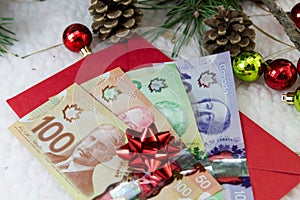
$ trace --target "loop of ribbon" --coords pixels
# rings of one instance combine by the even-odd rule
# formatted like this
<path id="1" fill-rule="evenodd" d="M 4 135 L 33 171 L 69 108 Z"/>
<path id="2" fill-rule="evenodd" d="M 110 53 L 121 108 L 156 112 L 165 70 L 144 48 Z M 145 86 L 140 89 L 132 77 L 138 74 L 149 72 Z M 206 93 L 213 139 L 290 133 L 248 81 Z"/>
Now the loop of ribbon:
<path id="1" fill-rule="evenodd" d="M 132 169 L 139 173 L 150 173 L 161 178 L 166 181 L 172 177 L 172 170 L 170 160 L 180 152 L 180 148 L 174 145 L 174 138 L 169 131 L 159 132 L 153 122 L 149 127 L 143 129 L 141 132 L 130 129 L 126 129 L 126 134 L 128 141 L 128 143 L 120 147 L 117 151 L 118 156 L 124 159 L 129 160 L 129 164 Z"/>

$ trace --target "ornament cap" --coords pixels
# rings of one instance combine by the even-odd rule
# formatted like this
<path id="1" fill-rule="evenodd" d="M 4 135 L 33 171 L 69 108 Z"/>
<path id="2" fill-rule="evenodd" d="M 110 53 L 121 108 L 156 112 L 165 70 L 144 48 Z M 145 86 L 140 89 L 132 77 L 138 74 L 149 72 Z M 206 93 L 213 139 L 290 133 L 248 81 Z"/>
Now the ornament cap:
<path id="1" fill-rule="evenodd" d="M 90 48 L 91 47 L 86 46 L 80 49 L 80 53 L 82 57 L 85 57 L 92 54 L 92 52 Z"/>
<path id="2" fill-rule="evenodd" d="M 282 95 L 282 101 L 283 101 L 290 105 L 295 105 L 295 107 L 300 113 L 300 87 L 298 87 L 295 92 L 289 92 L 285 94 Z"/>
<path id="3" fill-rule="evenodd" d="M 282 94 L 281 96 L 281 100 L 287 104 L 292 105 L 294 104 L 294 99 L 295 93 L 293 92 L 289 92 L 285 94 Z"/>

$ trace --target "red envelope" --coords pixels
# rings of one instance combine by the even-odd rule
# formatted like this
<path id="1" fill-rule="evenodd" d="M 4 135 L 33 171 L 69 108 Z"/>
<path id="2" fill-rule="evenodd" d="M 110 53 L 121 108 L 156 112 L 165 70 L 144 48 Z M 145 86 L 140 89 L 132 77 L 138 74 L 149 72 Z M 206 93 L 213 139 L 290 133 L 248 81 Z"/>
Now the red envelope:
<path id="1" fill-rule="evenodd" d="M 242 127 L 246 148 L 248 166 L 255 199 L 261 200 L 270 199 L 279 199 L 285 195 L 300 182 L 300 157 L 283 144 L 276 139 L 243 114 L 240 112 Z"/>
<path id="2" fill-rule="evenodd" d="M 8 103 L 18 116 L 22 117 L 48 100 L 48 98 L 55 95 L 75 82 L 80 84 L 84 82 L 116 67 L 120 67 L 125 71 L 142 67 L 147 64 L 154 63 L 172 61 L 169 58 L 141 37 L 137 36 L 131 39 L 126 43 L 114 45 L 77 62 L 56 74 L 43 81 L 14 97 L 7 100 Z M 244 114 L 240 113 L 246 148 L 249 171 L 254 193 L 255 199 L 259 200 L 272 199 L 279 199 L 287 193 L 300 182 L 300 159 L 298 155 L 293 152 L 248 118 Z"/>

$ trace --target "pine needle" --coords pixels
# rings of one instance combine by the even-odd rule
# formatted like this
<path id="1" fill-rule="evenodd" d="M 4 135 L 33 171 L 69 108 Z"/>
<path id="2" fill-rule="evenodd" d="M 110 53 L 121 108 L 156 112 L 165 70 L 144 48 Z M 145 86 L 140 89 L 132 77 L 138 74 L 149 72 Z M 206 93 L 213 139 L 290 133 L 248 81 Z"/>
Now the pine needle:
<path id="1" fill-rule="evenodd" d="M 294 48 L 295 50 L 296 47 L 284 42 L 281 40 L 273 36 L 265 31 L 254 23 L 253 22 L 253 26 L 259 31 L 263 34 L 275 41 L 282 44 L 287 46 L 291 48 Z"/>
<path id="2" fill-rule="evenodd" d="M 0 56 L 2 56 L 6 53 L 8 53 L 7 49 L 4 47 L 7 46 L 13 45 L 13 41 L 17 41 L 14 37 L 15 33 L 4 27 L 4 26 L 12 23 L 13 18 L 0 18 Z"/>

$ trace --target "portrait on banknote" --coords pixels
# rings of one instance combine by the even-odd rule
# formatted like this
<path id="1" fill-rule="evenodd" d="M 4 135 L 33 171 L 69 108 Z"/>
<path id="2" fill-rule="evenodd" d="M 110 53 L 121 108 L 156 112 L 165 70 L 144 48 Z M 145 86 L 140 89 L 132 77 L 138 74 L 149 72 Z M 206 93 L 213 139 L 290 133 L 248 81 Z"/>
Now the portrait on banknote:
<path id="1" fill-rule="evenodd" d="M 214 98 L 205 98 L 192 104 L 199 131 L 205 134 L 211 135 L 215 134 L 219 134 L 223 132 L 230 126 L 231 118 L 231 114 L 230 110 L 226 104 L 221 100 Z"/>
<path id="2" fill-rule="evenodd" d="M 154 104 L 154 105 L 168 120 L 178 135 L 181 137 L 184 135 L 189 125 L 188 114 L 188 113 L 185 108 L 185 107 L 180 104 L 179 103 L 168 100 L 164 100 Z"/>
<path id="3" fill-rule="evenodd" d="M 75 146 L 73 151 L 71 155 L 65 158 L 61 157 L 58 159 L 53 156 L 51 156 L 53 162 L 61 171 L 63 173 L 78 186 L 83 193 L 88 194 L 93 194 L 93 187 L 92 178 L 94 169 L 98 164 L 107 162 L 111 160 L 116 154 L 116 148 L 121 145 L 125 142 L 125 138 L 122 132 L 112 125 L 110 124 L 101 124 L 90 132 L 77 146 Z"/>
<path id="4" fill-rule="evenodd" d="M 117 113 L 117 116 L 125 123 L 131 128 L 137 131 L 141 131 L 149 126 L 153 123 L 155 122 L 155 118 L 153 114 L 149 108 L 139 105 L 141 106 L 135 106 L 126 109 L 120 113 Z"/>

